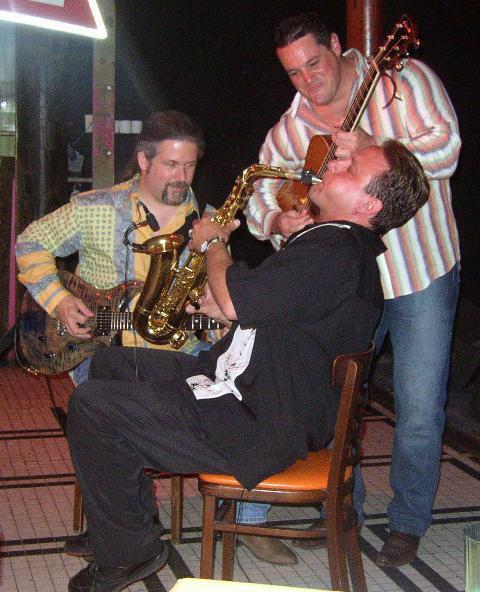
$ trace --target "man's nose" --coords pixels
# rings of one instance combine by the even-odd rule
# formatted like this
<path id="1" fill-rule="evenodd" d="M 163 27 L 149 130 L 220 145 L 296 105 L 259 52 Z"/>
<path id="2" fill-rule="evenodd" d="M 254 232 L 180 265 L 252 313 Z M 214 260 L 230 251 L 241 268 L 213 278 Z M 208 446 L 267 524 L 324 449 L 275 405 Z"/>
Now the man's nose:
<path id="1" fill-rule="evenodd" d="M 312 79 L 312 73 L 307 69 L 303 69 L 301 72 L 303 80 L 305 84 L 310 84 L 310 83 Z"/>
<path id="2" fill-rule="evenodd" d="M 185 168 L 181 166 L 178 166 L 175 171 L 175 180 L 185 182 L 188 174 Z"/>

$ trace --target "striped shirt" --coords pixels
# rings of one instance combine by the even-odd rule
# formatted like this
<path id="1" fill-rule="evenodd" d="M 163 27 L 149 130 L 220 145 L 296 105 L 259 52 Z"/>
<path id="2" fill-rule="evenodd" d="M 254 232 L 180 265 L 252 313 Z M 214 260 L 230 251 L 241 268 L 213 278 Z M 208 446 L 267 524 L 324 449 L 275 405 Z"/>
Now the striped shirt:
<path id="1" fill-rule="evenodd" d="M 388 299 L 424 290 L 433 281 L 448 272 L 460 258 L 458 233 L 452 207 L 449 179 L 456 169 L 460 147 L 460 140 L 456 115 L 445 89 L 435 73 L 425 64 L 409 58 L 400 72 L 395 71 L 381 78 L 360 121 L 360 127 L 380 142 L 390 138 L 398 139 L 419 159 L 429 180 L 431 189 L 429 200 L 408 223 L 400 228 L 392 230 L 382 237 L 387 247 L 386 253 L 378 257 L 384 295 Z M 292 170 L 301 170 L 310 139 L 315 134 L 330 134 L 330 129 L 320 121 L 307 99 L 298 92 L 290 107 L 268 134 L 260 152 L 259 162 Z M 250 231 L 260 240 L 270 239 L 275 248 L 280 248 L 281 235 L 270 235 L 272 219 L 280 210 L 275 198 L 282 181 L 262 179 L 257 184 L 245 211 Z M 354 59 L 358 76 L 351 94 L 353 98 L 368 68 L 365 58 L 356 50 L 351 49 L 343 55 Z M 391 99 L 394 93 L 396 97 L 387 109 L 383 108 Z"/>
<path id="2" fill-rule="evenodd" d="M 139 221 L 144 214 L 138 207 L 137 177 L 112 187 L 77 194 L 65 205 L 37 221 L 32 222 L 18 237 L 16 247 L 17 264 L 20 272 L 18 276 L 20 282 L 25 285 L 34 298 L 49 314 L 53 314 L 58 303 L 69 294 L 58 278 L 55 257 L 64 257 L 78 252 L 79 259 L 76 274 L 96 288 L 103 290 L 114 287 L 126 281 L 136 280 L 145 281 L 152 257 L 143 253 L 128 253 L 123 241 L 124 232 L 133 221 Z M 170 234 L 182 228 L 191 216 L 198 217 L 198 205 L 193 193 L 190 189 L 187 198 L 177 209 L 175 215 L 161 230 L 161 234 Z M 153 346 L 131 331 L 123 331 L 122 344 L 149 347 Z M 142 243 L 154 234 L 148 225 L 135 230 L 131 237 L 132 242 Z M 188 248 L 182 252 L 182 262 L 186 256 Z M 130 309 L 134 308 L 135 300 L 131 300 Z M 188 341 L 182 351 L 189 350 Z"/>

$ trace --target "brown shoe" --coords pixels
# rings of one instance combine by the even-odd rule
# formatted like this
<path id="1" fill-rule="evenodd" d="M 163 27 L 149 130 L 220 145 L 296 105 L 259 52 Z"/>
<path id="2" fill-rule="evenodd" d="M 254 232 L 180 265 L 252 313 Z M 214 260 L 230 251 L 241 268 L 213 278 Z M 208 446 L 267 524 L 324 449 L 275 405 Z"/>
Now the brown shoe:
<path id="1" fill-rule="evenodd" d="M 296 547 L 306 550 L 310 550 L 324 548 L 326 547 L 326 537 L 324 536 L 319 538 L 303 539 L 297 539 L 292 541 L 292 544 Z M 320 528 L 324 526 L 324 519 L 315 519 L 312 523 L 306 530 L 311 530 Z"/>
<path id="2" fill-rule="evenodd" d="M 238 535 L 237 539 L 239 543 L 247 547 L 253 554 L 256 558 L 272 564 L 283 565 L 292 565 L 298 563 L 298 559 L 295 553 L 280 540 L 274 537 L 268 537 L 249 535 Z"/>
<path id="3" fill-rule="evenodd" d="M 387 567 L 399 567 L 410 563 L 416 558 L 419 544 L 419 537 L 414 535 L 391 530 L 387 539 L 377 557 L 375 561 L 376 565 L 383 568 Z"/>
<path id="4" fill-rule="evenodd" d="M 326 538 L 327 537 L 323 536 L 318 538 L 304 539 L 297 539 L 292 541 L 292 544 L 297 547 L 306 550 L 311 550 L 323 548 L 326 548 L 327 544 Z M 306 530 L 312 530 L 324 527 L 324 519 L 315 519 L 312 523 Z M 362 524 L 357 526 L 358 534 L 360 535 Z"/>

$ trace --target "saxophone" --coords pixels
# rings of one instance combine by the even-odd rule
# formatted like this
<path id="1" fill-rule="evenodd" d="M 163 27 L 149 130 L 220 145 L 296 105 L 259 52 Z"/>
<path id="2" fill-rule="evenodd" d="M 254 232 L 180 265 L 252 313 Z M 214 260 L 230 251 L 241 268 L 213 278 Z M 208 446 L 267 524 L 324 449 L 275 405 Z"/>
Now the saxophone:
<path id="1" fill-rule="evenodd" d="M 143 338 L 155 344 L 168 345 L 177 350 L 187 341 L 189 333 L 184 328 L 187 315 L 185 309 L 188 304 L 196 305 L 204 290 L 207 278 L 206 255 L 193 251 L 189 255 L 183 267 L 178 268 L 178 250 L 184 239 L 174 234 L 154 237 L 143 244 L 141 252 L 151 255 L 152 259 L 145 283 L 133 313 L 133 326 Z M 285 179 L 301 180 L 306 183 L 312 183 L 312 178 L 305 178 L 305 174 L 285 171 L 280 168 L 262 164 L 254 164 L 247 168 L 236 180 L 235 185 L 224 203 L 211 219 L 222 227 L 233 220 L 237 212 L 243 209 L 254 190 L 253 183 L 260 178 Z M 313 182 L 319 181 L 314 177 Z"/>

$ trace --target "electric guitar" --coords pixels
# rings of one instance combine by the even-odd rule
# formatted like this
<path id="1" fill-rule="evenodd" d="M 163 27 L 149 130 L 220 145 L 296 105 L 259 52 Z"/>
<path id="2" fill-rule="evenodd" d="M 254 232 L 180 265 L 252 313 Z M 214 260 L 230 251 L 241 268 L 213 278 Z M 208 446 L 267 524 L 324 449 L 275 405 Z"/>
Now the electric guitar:
<path id="1" fill-rule="evenodd" d="M 143 289 L 143 282 L 135 281 L 128 282 L 107 290 L 98 290 L 71 272 L 59 270 L 58 274 L 63 286 L 76 297 L 82 299 L 95 316 L 87 321 L 86 326 L 91 328 L 92 338 L 82 339 L 70 335 L 62 323 L 48 314 L 26 291 L 22 300 L 21 313 L 16 326 L 16 349 L 17 359 L 22 367 L 33 374 L 58 374 L 68 371 L 93 354 L 97 349 L 111 345 L 120 331 L 132 329 L 131 313 L 127 309 L 129 302 Z M 221 324 L 206 316 L 197 313 L 188 316 L 186 329 L 194 331 L 222 328 Z"/>
<path id="2" fill-rule="evenodd" d="M 389 69 L 401 70 L 403 66 L 402 60 L 409 55 L 409 51 L 417 48 L 420 44 L 417 34 L 417 28 L 415 22 L 407 15 L 403 15 L 401 19 L 397 22 L 371 62 L 364 78 L 352 101 L 349 109 L 340 128 L 343 131 L 351 132 L 355 130 L 382 75 Z M 314 135 L 311 139 L 307 152 L 304 166 L 304 170 L 311 170 L 315 175 L 322 177 L 330 160 L 335 158 L 336 145 L 329 135 Z M 303 210 L 309 209 L 312 204 L 308 197 L 309 187 L 299 181 L 286 181 L 281 187 L 277 196 L 277 200 L 282 210 L 287 211 L 292 209 Z"/>

